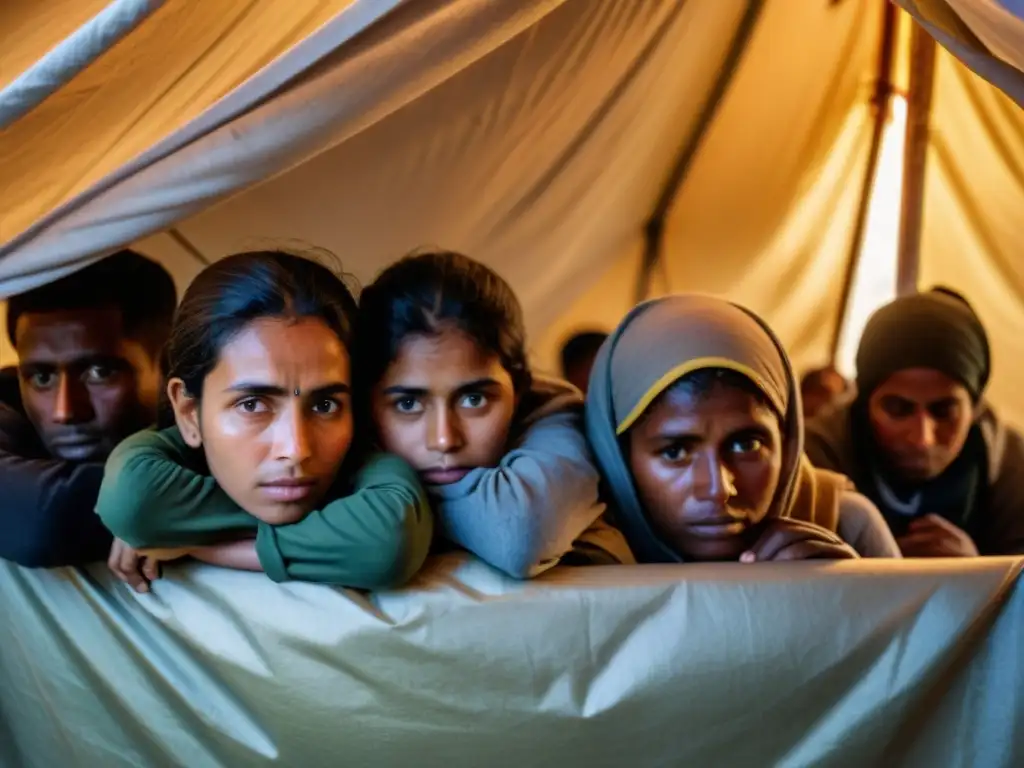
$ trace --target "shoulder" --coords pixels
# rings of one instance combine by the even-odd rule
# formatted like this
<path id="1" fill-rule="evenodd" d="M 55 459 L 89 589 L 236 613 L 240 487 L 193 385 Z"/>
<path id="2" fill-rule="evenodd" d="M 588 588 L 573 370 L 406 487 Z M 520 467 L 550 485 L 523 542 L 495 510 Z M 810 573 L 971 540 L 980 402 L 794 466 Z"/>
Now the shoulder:
<path id="1" fill-rule="evenodd" d="M 899 548 L 883 516 L 873 502 L 865 496 L 851 489 L 841 491 L 839 499 L 840 535 L 864 557 L 901 557 Z"/>
<path id="2" fill-rule="evenodd" d="M 814 465 L 835 470 L 842 471 L 848 454 L 852 448 L 852 435 L 850 421 L 852 417 L 852 401 L 846 400 L 833 405 L 805 424 L 805 452 Z"/>

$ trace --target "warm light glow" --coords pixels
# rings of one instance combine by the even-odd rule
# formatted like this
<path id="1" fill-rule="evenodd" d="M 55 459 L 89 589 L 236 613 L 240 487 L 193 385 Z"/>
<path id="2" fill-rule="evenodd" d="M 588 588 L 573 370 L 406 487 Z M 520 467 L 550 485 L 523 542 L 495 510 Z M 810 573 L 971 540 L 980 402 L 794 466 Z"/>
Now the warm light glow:
<path id="1" fill-rule="evenodd" d="M 890 104 L 890 115 L 885 126 L 875 175 L 870 192 L 870 199 L 863 239 L 837 350 L 836 365 L 843 375 L 854 377 L 856 349 L 867 319 L 879 307 L 895 298 L 897 289 L 898 253 L 907 104 L 903 95 L 893 95 Z"/>

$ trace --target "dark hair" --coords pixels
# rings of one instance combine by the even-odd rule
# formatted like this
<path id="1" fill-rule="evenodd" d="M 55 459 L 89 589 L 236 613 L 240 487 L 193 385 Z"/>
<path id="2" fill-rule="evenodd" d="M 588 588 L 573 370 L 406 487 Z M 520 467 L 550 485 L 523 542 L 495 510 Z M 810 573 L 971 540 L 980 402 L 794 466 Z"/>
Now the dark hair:
<path id="1" fill-rule="evenodd" d="M 142 342 L 153 355 L 159 354 L 169 334 L 177 300 L 177 292 L 172 278 L 164 267 L 134 251 L 125 249 L 58 280 L 10 298 L 7 307 L 7 330 L 11 343 L 15 345 L 15 332 L 19 318 L 24 314 L 106 308 L 115 308 L 121 310 L 123 330 L 126 337 Z"/>
<path id="2" fill-rule="evenodd" d="M 827 366 L 825 367 L 811 370 L 805 373 L 801 379 L 800 386 L 802 392 L 808 391 L 809 389 L 822 387 L 826 376 L 831 374 L 842 378 L 845 383 L 847 379 L 833 366 Z"/>
<path id="3" fill-rule="evenodd" d="M 189 286 L 176 313 L 167 349 L 166 368 L 168 378 L 181 378 L 189 395 L 200 398 L 204 379 L 217 364 L 223 347 L 251 321 L 262 318 L 319 318 L 333 331 L 351 352 L 354 319 L 357 311 L 356 302 L 340 276 L 326 266 L 309 258 L 280 251 L 256 251 L 236 254 L 215 262 L 202 271 Z"/>
<path id="4" fill-rule="evenodd" d="M 754 397 L 758 403 L 770 409 L 780 420 L 783 418 L 764 391 L 748 377 L 734 370 L 722 368 L 709 368 L 697 370 L 684 376 L 677 380 L 667 389 L 665 394 L 672 392 L 683 392 L 697 399 L 705 398 L 717 387 L 739 390 Z"/>
<path id="5" fill-rule="evenodd" d="M 397 356 L 402 343 L 409 335 L 435 335 L 448 326 L 458 328 L 484 349 L 496 354 L 510 375 L 517 395 L 529 389 L 532 379 L 527 357 L 522 309 L 513 291 L 506 281 L 488 267 L 463 255 L 452 252 L 425 252 L 405 257 L 383 271 L 372 284 L 365 288 L 360 298 L 359 323 L 361 332 L 357 367 L 364 389 L 368 391 L 381 377 Z"/>
<path id="6" fill-rule="evenodd" d="M 607 333 L 599 331 L 584 331 L 573 334 L 563 345 L 561 351 L 561 366 L 563 375 L 566 375 L 571 368 L 580 363 L 593 358 L 608 337 Z"/>

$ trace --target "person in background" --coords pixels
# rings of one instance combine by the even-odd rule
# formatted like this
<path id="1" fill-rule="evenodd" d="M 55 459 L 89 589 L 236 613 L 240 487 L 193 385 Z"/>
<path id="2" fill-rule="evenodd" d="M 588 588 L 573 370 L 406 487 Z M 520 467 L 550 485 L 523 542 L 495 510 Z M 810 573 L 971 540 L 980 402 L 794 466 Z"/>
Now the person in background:
<path id="1" fill-rule="evenodd" d="M 809 420 L 833 403 L 842 398 L 849 388 L 849 383 L 833 365 L 809 371 L 802 377 L 800 384 L 804 418 Z"/>
<path id="2" fill-rule="evenodd" d="M 899 556 L 899 551 L 878 510 L 842 476 L 812 468 L 803 453 L 803 424 L 797 384 L 786 353 L 770 329 L 750 311 L 719 299 L 696 295 L 675 295 L 643 303 L 631 311 L 603 346 L 594 365 L 586 407 L 587 431 L 614 507 L 615 516 L 639 562 L 762 561 Z"/>
<path id="3" fill-rule="evenodd" d="M 404 258 L 385 270 L 361 295 L 357 367 L 380 446 L 405 458 L 419 473 L 433 501 L 442 536 L 514 578 L 531 578 L 559 563 L 617 563 L 633 561 L 620 533 L 602 522 L 603 507 L 598 498 L 598 477 L 582 428 L 582 397 L 565 382 L 534 376 L 529 368 L 521 307 L 510 286 L 488 267 L 455 252 L 428 252 Z"/>
<path id="4" fill-rule="evenodd" d="M 963 297 L 946 287 L 899 299 L 879 309 L 866 325 L 857 354 L 857 395 L 824 412 L 807 426 L 807 452 L 814 464 L 849 475 L 860 490 L 878 505 L 907 557 L 957 557 L 1024 553 L 1024 440 L 1020 434 L 1002 424 L 983 398 L 991 371 L 989 341 L 983 324 Z"/>
<path id="5" fill-rule="evenodd" d="M 20 363 L 0 371 L 0 557 L 28 567 L 58 567 L 108 559 L 113 539 L 94 512 L 106 458 L 123 438 L 155 422 L 160 385 L 159 355 L 168 335 L 177 298 L 173 279 L 162 266 L 126 249 L 55 282 L 11 298 L 7 307 L 7 329 Z M 137 566 L 137 554 L 115 545 L 116 554 Z"/>
<path id="6" fill-rule="evenodd" d="M 583 331 L 575 334 L 566 341 L 561 350 L 561 366 L 563 378 L 576 387 L 585 395 L 587 390 L 590 374 L 598 351 L 609 334 L 597 331 Z"/>
<path id="7" fill-rule="evenodd" d="M 120 444 L 109 457 L 97 505 L 98 515 L 114 534 L 155 561 L 188 556 L 224 567 L 265 572 L 273 581 L 304 580 L 368 589 L 392 588 L 408 581 L 423 565 L 431 543 L 433 524 L 429 503 L 415 473 L 401 458 L 382 454 L 366 457 L 354 429 L 350 359 L 356 304 L 344 282 L 326 266 L 304 257 L 276 251 L 235 254 L 208 266 L 188 287 L 176 316 L 167 348 L 168 393 L 177 426 L 140 432 Z M 125 572 L 118 575 L 141 592 L 148 589 Z"/>

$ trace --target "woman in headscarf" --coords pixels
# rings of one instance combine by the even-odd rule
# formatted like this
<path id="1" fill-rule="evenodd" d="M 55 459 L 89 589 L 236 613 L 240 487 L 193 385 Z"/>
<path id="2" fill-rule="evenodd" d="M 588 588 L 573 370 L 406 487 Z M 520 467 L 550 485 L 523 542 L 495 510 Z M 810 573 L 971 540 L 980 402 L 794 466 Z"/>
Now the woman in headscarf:
<path id="1" fill-rule="evenodd" d="M 968 302 L 953 290 L 940 287 L 924 293 L 901 297 L 880 308 L 867 322 L 857 353 L 857 394 L 824 411 L 807 425 L 807 453 L 813 464 L 846 474 L 880 509 L 906 557 L 953 557 L 1024 554 L 1024 436 L 1003 424 L 984 398 L 991 371 L 991 354 L 986 329 Z"/>
<path id="2" fill-rule="evenodd" d="M 617 520 L 639 562 L 803 560 L 812 558 L 899 557 L 899 550 L 875 506 L 854 491 L 845 477 L 813 468 L 803 455 L 803 424 L 798 385 L 784 348 L 766 324 L 750 311 L 725 301 L 698 295 L 675 295 L 641 304 L 626 317 L 601 349 L 592 372 L 586 407 L 586 426 Z"/>

